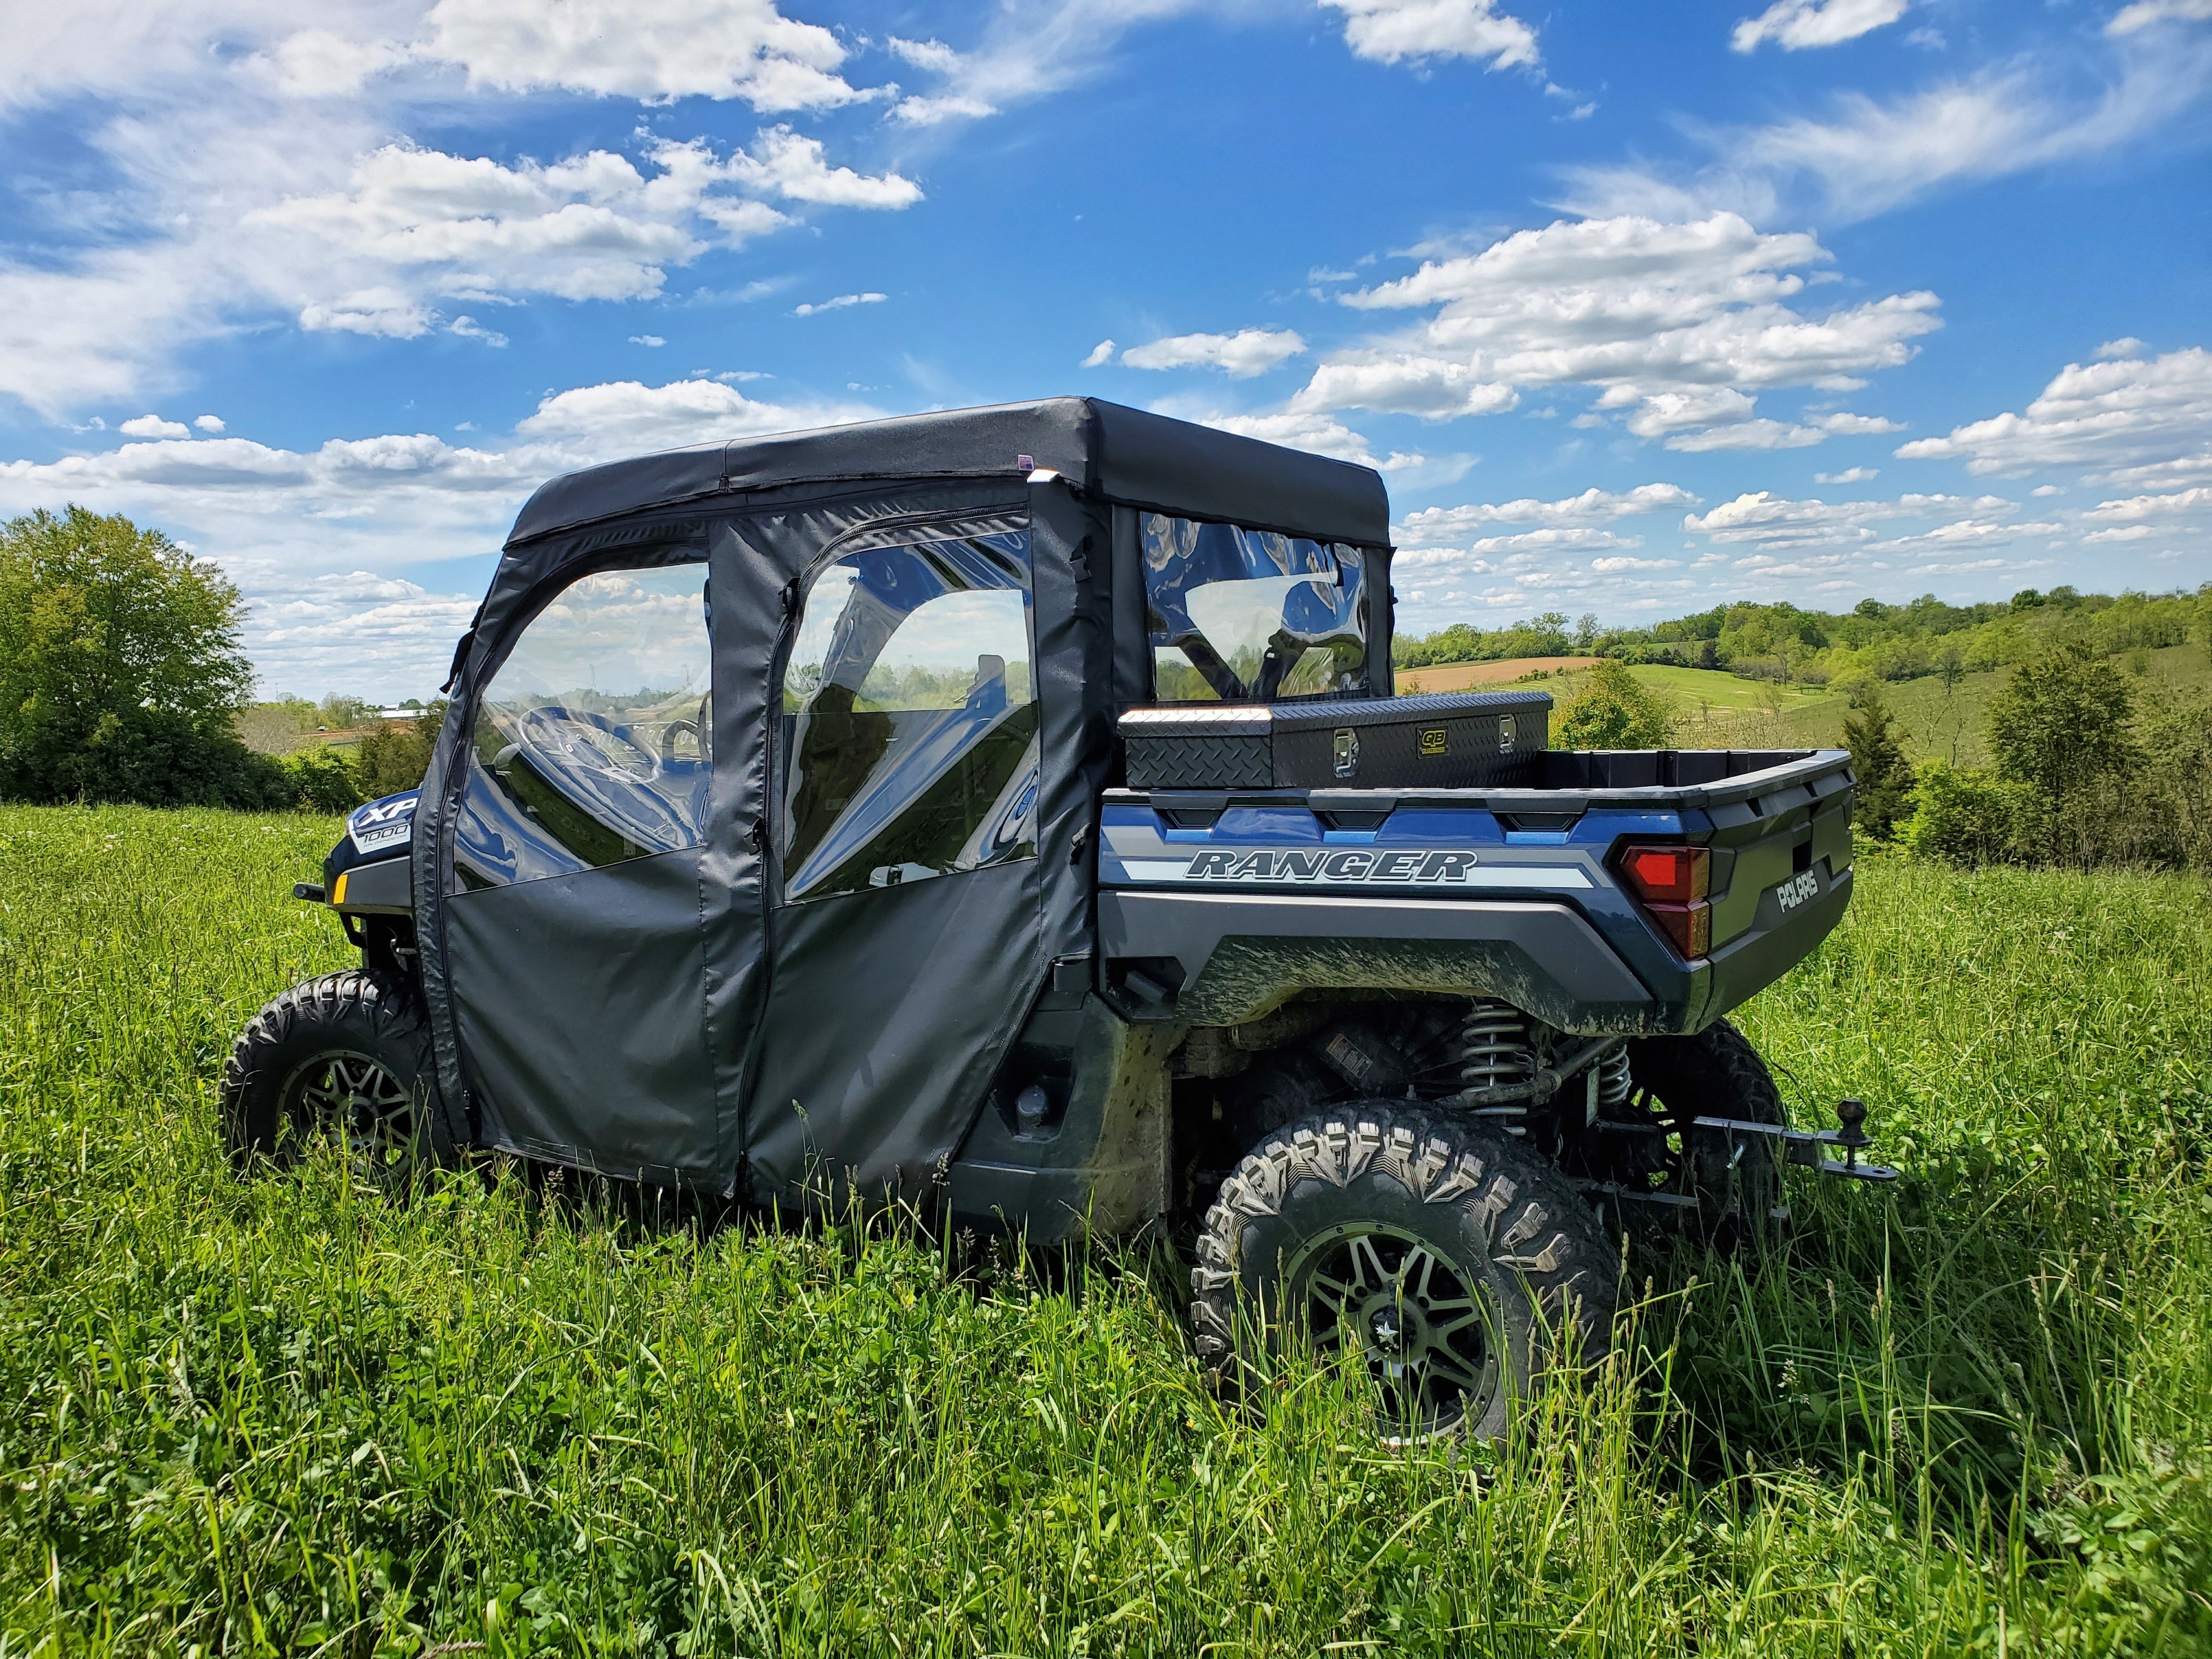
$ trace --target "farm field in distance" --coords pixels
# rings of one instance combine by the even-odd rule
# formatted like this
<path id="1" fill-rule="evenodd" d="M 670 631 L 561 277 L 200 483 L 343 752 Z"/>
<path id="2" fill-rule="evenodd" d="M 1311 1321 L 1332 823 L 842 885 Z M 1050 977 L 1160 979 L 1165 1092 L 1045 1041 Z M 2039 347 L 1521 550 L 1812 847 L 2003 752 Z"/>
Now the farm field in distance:
<path id="1" fill-rule="evenodd" d="M 1460 691 L 1480 686 L 1492 686 L 1510 683 L 1534 672 L 1551 674 L 1589 667 L 1598 659 L 1593 657 L 1558 656 L 1519 658 L 1487 661 L 1457 663 L 1397 670 L 1393 678 L 1399 696 Z"/>
<path id="2" fill-rule="evenodd" d="M 337 819 L 11 806 L 0 824 L 0 1654 L 1077 1654 L 2203 1655 L 2212 1641 L 2212 894 L 2187 877 L 1948 870 L 1863 854 L 1852 912 L 1820 951 L 1739 1013 L 1803 1123 L 1848 1093 L 1868 1099 L 1894 1189 L 1792 1183 L 1793 1238 L 1764 1260 L 1638 1249 L 1628 1267 L 1643 1301 L 1614 1365 L 1584 1393 L 1548 1395 L 1506 1448 L 1385 1449 L 1366 1433 L 1357 1391 L 1334 1373 L 1285 1367 L 1261 1418 L 1214 1402 L 1181 1334 L 1185 1285 L 1171 1243 L 1040 1260 L 892 1226 L 646 1228 L 534 1198 L 514 1174 L 460 1176 L 404 1210 L 364 1198 L 334 1166 L 241 1182 L 227 1168 L 214 1122 L 215 1079 L 235 1030 L 269 995 L 352 959 L 332 919 L 288 894 L 318 869 Z"/>
<path id="3" fill-rule="evenodd" d="M 1667 698 L 1676 717 L 1675 743 L 1683 747 L 1841 747 L 1849 700 L 1825 686 L 1778 685 L 1719 671 L 1638 664 L 1629 672 Z M 1910 757 L 1916 763 L 1936 757 L 1965 766 L 1987 763 L 1984 738 L 1989 704 L 2010 670 L 1966 673 L 1948 690 L 1936 675 L 1884 684 L 1881 690 Z M 1587 677 L 1574 666 L 1584 659 L 1532 658 L 1397 671 L 1399 690 L 1461 690 L 1475 681 L 1440 683 L 1431 677 L 1474 668 L 1486 671 L 1480 684 L 1503 685 L 1541 672 L 1529 684 L 1550 693 L 1562 708 L 1580 690 Z M 2118 661 L 2128 675 L 2139 710 L 2152 708 L 2179 693 L 2212 684 L 2212 660 L 2203 644 L 2191 644 L 2124 653 Z"/>

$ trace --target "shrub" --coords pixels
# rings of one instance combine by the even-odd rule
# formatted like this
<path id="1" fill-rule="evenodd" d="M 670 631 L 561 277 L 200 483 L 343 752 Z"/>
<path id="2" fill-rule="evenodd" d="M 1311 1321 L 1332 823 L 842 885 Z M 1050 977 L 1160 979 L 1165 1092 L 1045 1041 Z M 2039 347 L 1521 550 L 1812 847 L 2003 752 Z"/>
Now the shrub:
<path id="1" fill-rule="evenodd" d="M 2175 864 L 2212 873 L 2212 694 L 2202 689 L 2179 698 L 2142 723 L 2140 735 L 2143 763 L 2135 817 L 2141 841 L 2136 853 L 2148 861 Z"/>
<path id="2" fill-rule="evenodd" d="M 1673 714 L 1657 696 L 1634 678 L 1625 663 L 1604 658 L 1590 670 L 1588 682 L 1561 713 L 1554 738 L 1561 746 L 1574 749 L 1613 750 L 1666 747 L 1672 738 Z"/>
<path id="3" fill-rule="evenodd" d="M 1968 866 L 2019 860 L 2037 827 L 2034 793 L 2030 787 L 2001 779 L 1982 768 L 1959 768 L 1939 760 L 1927 763 L 1909 797 L 1912 815 L 1903 823 L 1900 840 L 1911 855 Z"/>
<path id="4" fill-rule="evenodd" d="M 330 749 L 311 748 L 293 753 L 283 763 L 288 781 L 295 792 L 295 803 L 301 811 L 329 813 L 348 812 L 365 799 L 350 765 L 342 753 Z"/>
<path id="5" fill-rule="evenodd" d="M 1896 823 L 1910 811 L 1908 799 L 1915 783 L 1914 773 L 1896 732 L 1893 718 L 1878 691 L 1869 686 L 1854 697 L 1855 713 L 1846 717 L 1844 730 L 1856 781 L 1854 799 L 1854 823 L 1859 830 L 1881 840 L 1891 839 Z"/>

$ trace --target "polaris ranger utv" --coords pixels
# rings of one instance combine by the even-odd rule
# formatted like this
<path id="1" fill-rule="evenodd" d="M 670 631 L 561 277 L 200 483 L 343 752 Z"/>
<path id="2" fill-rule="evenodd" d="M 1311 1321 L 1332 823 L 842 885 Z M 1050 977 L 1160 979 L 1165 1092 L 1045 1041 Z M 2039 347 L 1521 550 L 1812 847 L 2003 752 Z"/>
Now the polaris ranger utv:
<path id="1" fill-rule="evenodd" d="M 1041 1241 L 1200 1213 L 1192 1316 L 1198 1352 L 1220 1371 L 1286 1317 L 1366 1360 L 1400 1419 L 1488 1434 L 1552 1353 L 1602 1342 L 1613 1303 L 1620 1229 L 1648 1219 L 1716 1237 L 1758 1229 L 1778 1203 L 1784 1161 L 1873 1176 L 1850 1102 L 1841 1133 L 1793 1131 L 1760 1058 L 1723 1017 L 1812 950 L 1849 902 L 1851 778 L 1842 751 L 1557 752 L 1540 692 L 1394 697 L 1388 501 L 1376 471 L 1088 399 L 1055 399 L 713 445 L 593 468 L 548 483 L 526 504 L 454 664 L 444 729 L 420 790 L 358 809 L 308 897 L 335 908 L 364 964 L 283 994 L 240 1036 L 221 1087 L 228 1145 L 246 1163 L 332 1134 L 387 1188 L 471 1148 L 760 1204 L 905 1193 L 958 1223 L 1019 1224 Z"/>

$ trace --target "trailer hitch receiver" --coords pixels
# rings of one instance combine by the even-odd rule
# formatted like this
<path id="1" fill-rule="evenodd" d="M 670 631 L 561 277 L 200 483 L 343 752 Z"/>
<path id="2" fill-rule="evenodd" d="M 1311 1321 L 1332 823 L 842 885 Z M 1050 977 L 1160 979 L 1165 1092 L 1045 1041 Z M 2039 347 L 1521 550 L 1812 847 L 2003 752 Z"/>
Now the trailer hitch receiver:
<path id="1" fill-rule="evenodd" d="M 1720 1132 L 1729 1137 L 1732 1150 L 1739 1141 L 1758 1137 L 1782 1142 L 1786 1163 L 1814 1170 L 1825 1176 L 1884 1182 L 1897 1180 L 1899 1171 L 1892 1167 L 1860 1161 L 1860 1153 L 1873 1144 L 1863 1127 L 1868 1109 L 1861 1100 L 1849 1097 L 1839 1102 L 1835 1110 L 1840 1127 L 1832 1131 L 1800 1130 L 1777 1124 L 1704 1116 L 1694 1119 L 1694 1127 Z M 1842 1160 L 1824 1156 L 1830 1147 L 1842 1151 Z"/>

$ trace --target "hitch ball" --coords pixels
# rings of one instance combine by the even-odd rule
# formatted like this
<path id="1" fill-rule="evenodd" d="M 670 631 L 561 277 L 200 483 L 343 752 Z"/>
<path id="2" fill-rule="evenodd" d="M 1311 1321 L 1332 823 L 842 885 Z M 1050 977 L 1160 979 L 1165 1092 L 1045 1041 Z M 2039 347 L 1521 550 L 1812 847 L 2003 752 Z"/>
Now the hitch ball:
<path id="1" fill-rule="evenodd" d="M 1863 1147 L 1871 1144 L 1871 1139 L 1863 1133 L 1863 1126 L 1869 1111 L 1863 1102 L 1852 1097 L 1839 1100 L 1835 1109 L 1840 1129 L 1838 1138 L 1838 1144 L 1847 1147 Z"/>

